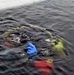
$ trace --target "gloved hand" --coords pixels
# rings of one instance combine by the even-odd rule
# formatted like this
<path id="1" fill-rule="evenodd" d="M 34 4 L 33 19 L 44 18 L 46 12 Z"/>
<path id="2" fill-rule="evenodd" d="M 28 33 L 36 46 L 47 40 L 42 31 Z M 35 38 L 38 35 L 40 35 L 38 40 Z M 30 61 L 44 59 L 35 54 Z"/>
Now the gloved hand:
<path id="1" fill-rule="evenodd" d="M 27 47 L 28 51 L 27 49 L 27 53 L 29 56 L 33 56 L 37 55 L 37 51 L 38 52 L 35 46 L 36 45 L 34 45 L 30 42 Z"/>

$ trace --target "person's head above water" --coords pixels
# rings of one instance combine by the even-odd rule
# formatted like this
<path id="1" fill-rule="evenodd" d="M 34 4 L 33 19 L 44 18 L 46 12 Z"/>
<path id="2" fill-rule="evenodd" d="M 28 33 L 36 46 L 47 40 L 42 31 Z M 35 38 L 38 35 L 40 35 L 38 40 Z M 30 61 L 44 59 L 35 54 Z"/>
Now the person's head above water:
<path id="1" fill-rule="evenodd" d="M 19 36 L 15 34 L 11 34 L 4 40 L 7 42 L 15 46 L 20 44 L 20 36 Z"/>
<path id="2" fill-rule="evenodd" d="M 18 33 L 11 33 L 5 38 L 5 42 L 7 42 L 14 46 L 18 46 L 18 45 L 27 43 L 30 39 L 29 38 L 25 33 L 20 33 L 22 34 Z"/>

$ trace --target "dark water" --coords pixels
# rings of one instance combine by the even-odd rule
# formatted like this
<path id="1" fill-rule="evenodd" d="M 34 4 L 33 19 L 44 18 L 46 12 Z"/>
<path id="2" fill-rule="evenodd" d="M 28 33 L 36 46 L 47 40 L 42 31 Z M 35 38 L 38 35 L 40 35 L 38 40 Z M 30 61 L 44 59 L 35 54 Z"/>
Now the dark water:
<path id="1" fill-rule="evenodd" d="M 6 10 L 0 12 L 0 34 L 1 34 L 6 30 L 9 28 L 18 26 L 23 25 L 27 23 L 38 25 L 51 29 L 54 29 L 52 30 L 56 31 L 57 34 L 64 38 L 67 43 L 68 43 L 70 51 L 70 56 L 65 60 L 69 60 L 68 59 L 70 60 L 62 63 L 55 64 L 57 65 L 56 70 L 55 70 L 53 75 L 74 75 L 74 54 L 73 56 L 74 52 L 74 0 L 50 0 L 40 3 L 28 6 L 23 6 L 18 8 Z"/>

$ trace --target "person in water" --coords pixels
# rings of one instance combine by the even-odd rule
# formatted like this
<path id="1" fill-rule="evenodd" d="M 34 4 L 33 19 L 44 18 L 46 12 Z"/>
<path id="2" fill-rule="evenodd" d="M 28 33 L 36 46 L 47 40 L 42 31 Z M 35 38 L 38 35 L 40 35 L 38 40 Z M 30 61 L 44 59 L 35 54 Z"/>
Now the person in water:
<path id="1" fill-rule="evenodd" d="M 18 36 L 15 35 L 17 34 L 10 34 L 6 39 L 4 45 L 5 46 L 9 47 L 13 47 L 19 45 L 20 43 L 20 37 Z"/>
<path id="2" fill-rule="evenodd" d="M 4 45 L 4 46 L 11 47 L 15 47 L 20 45 L 20 43 L 22 43 L 26 44 L 28 41 L 27 50 L 27 54 L 31 57 L 37 55 L 37 49 L 35 45 L 31 42 L 28 40 L 30 40 L 28 36 L 25 34 L 21 34 L 21 36 L 19 35 L 17 35 L 13 33 L 8 36 L 10 37 L 7 37 L 5 42 Z"/>
<path id="3" fill-rule="evenodd" d="M 23 34 L 20 36 L 21 35 L 17 36 L 16 34 L 10 34 L 9 37 L 6 38 L 4 45 L 11 48 L 11 47 L 15 47 L 19 45 L 21 43 L 26 44 L 28 41 L 27 47 L 27 51 L 26 52 L 29 58 L 29 60 L 32 59 L 32 62 L 36 69 L 38 69 L 40 71 L 41 75 L 47 75 L 51 73 L 54 67 L 52 61 L 50 64 L 50 61 L 48 61 L 44 60 L 39 57 L 37 48 L 36 47 L 30 40 L 27 35 Z M 24 53 L 25 53 L 24 49 L 23 52 Z"/>

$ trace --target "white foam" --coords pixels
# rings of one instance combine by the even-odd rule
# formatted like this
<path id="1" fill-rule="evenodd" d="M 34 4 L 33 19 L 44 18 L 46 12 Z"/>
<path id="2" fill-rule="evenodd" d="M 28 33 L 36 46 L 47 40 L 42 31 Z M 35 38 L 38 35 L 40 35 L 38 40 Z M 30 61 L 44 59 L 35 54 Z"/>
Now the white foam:
<path id="1" fill-rule="evenodd" d="M 23 5 L 28 5 L 34 3 L 44 1 L 42 0 L 0 0 L 0 9 L 5 9 L 15 7 Z"/>

